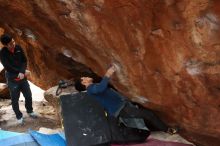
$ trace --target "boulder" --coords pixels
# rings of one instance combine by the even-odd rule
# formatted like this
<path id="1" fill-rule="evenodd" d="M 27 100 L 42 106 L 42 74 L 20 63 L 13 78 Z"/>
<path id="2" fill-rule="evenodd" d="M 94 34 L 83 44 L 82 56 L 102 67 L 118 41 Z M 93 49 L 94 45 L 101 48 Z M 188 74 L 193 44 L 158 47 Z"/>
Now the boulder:
<path id="1" fill-rule="evenodd" d="M 75 78 L 83 72 L 93 72 L 100 76 L 103 76 L 108 66 L 113 62 L 119 65 L 119 70 L 112 80 L 113 85 L 121 92 L 132 99 L 138 97 L 146 97 L 150 102 L 139 102 L 144 106 L 152 109 L 158 111 L 160 117 L 167 123 L 171 125 L 179 125 L 188 139 L 199 145 L 214 146 L 220 144 L 220 102 L 219 98 L 220 94 L 220 6 L 220 0 L 116 0 L 49 0 L 41 1 L 37 0 L 25 1 L 12 1 L 0 0 L 0 33 L 6 32 L 12 34 L 17 42 L 23 47 L 28 59 L 28 64 L 29 68 L 32 73 L 31 81 L 45 90 L 55 85 L 61 79 L 66 79 Z"/>
<path id="2" fill-rule="evenodd" d="M 64 88 L 60 90 L 62 92 L 58 95 L 56 95 L 56 93 L 58 86 L 55 86 L 51 88 L 46 91 L 45 90 L 44 97 L 49 103 L 50 104 L 54 107 L 57 117 L 57 122 L 60 124 L 62 124 L 62 119 L 61 110 L 60 101 L 59 99 L 61 95 L 72 94 L 70 93 L 78 92 L 74 89 L 76 88 L 72 86 L 68 86 L 67 88 Z"/>
<path id="3" fill-rule="evenodd" d="M 9 90 L 7 86 L 8 85 L 4 83 L 0 83 L 0 98 L 5 99 L 10 99 L 10 95 Z"/>

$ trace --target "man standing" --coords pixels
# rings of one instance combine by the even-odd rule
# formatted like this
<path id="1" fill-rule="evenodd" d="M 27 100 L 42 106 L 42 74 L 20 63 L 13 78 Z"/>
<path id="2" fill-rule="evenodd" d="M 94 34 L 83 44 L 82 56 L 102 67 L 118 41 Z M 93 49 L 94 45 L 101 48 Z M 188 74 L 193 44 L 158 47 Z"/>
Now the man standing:
<path id="1" fill-rule="evenodd" d="M 32 103 L 32 95 L 29 84 L 26 77 L 28 75 L 28 71 L 26 70 L 27 66 L 27 60 L 22 48 L 18 45 L 16 44 L 14 40 L 10 35 L 4 34 L 1 37 L 1 42 L 3 46 L 0 53 L 0 60 L 6 71 L 5 74 L 6 79 L 10 93 L 13 111 L 14 111 L 19 124 L 23 124 L 24 122 L 23 115 L 19 109 L 19 103 L 18 103 L 21 91 L 25 99 L 25 106 L 26 110 L 30 117 L 35 118 L 37 118 L 37 115 L 33 112 Z"/>

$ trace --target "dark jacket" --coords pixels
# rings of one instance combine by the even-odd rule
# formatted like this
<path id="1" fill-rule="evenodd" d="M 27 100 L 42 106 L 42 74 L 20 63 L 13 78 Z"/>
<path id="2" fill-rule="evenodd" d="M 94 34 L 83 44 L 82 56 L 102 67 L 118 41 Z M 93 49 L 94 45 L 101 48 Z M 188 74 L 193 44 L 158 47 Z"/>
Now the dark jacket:
<path id="1" fill-rule="evenodd" d="M 94 83 L 88 86 L 87 91 L 88 94 L 96 99 L 108 112 L 111 116 L 118 116 L 120 110 L 124 107 L 126 100 L 127 99 L 114 90 L 108 87 L 109 78 L 108 77 L 104 77 L 100 83 Z"/>
<path id="2" fill-rule="evenodd" d="M 105 109 L 111 116 L 117 117 L 122 109 L 125 105 L 126 104 L 131 107 L 132 105 L 134 108 L 134 105 L 128 101 L 126 97 L 123 96 L 116 91 L 111 88 L 108 87 L 109 78 L 107 77 L 103 77 L 102 81 L 99 83 L 94 83 L 90 85 L 87 88 L 87 94 L 95 98 Z M 125 118 L 119 117 L 119 122 L 124 124 L 126 126 L 131 128 L 135 128 L 144 130 L 148 130 L 148 129 L 145 124 L 143 119 L 141 118 Z"/>
<path id="3" fill-rule="evenodd" d="M 16 45 L 14 51 L 15 52 L 10 52 L 7 47 L 3 47 L 0 52 L 0 58 L 1 62 L 4 67 L 6 71 L 6 78 L 9 80 L 15 80 L 17 77 L 19 73 L 25 73 L 25 71 L 27 67 L 27 60 L 22 48 L 18 45 Z"/>

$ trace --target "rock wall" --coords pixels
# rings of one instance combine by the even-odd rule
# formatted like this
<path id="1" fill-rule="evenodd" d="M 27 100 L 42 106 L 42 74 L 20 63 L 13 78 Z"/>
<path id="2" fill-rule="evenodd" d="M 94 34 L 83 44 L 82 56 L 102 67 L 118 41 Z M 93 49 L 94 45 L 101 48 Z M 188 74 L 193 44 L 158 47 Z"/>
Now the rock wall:
<path id="1" fill-rule="evenodd" d="M 182 128 L 183 134 L 190 140 L 200 145 L 219 145 L 220 129 L 220 87 L 220 1 L 216 0 L 99 0 L 44 0 L 18 1 L 0 0 L 0 32 L 5 32 L 13 34 L 17 42 L 23 46 L 29 59 L 29 68 L 32 72 L 32 81 L 46 90 L 56 84 L 59 79 L 67 79 L 77 77 L 80 73 L 93 71 L 101 77 L 110 63 L 114 62 L 118 65 L 119 69 L 112 81 L 116 88 L 131 99 L 140 103 L 157 111 L 162 118 L 171 125 L 178 125 Z M 150 102 L 146 102 L 146 97 Z"/>

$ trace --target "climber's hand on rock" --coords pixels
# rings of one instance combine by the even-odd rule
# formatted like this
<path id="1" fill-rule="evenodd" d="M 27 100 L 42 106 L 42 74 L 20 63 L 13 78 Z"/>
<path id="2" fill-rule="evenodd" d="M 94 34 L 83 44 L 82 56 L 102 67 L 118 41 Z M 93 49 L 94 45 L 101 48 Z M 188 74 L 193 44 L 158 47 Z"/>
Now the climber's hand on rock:
<path id="1" fill-rule="evenodd" d="M 31 72 L 29 70 L 25 70 L 25 74 L 26 78 L 28 76 L 30 76 Z"/>
<path id="2" fill-rule="evenodd" d="M 112 65 L 111 66 L 107 71 L 105 75 L 107 77 L 111 77 L 116 70 L 116 68 L 114 64 Z"/>

